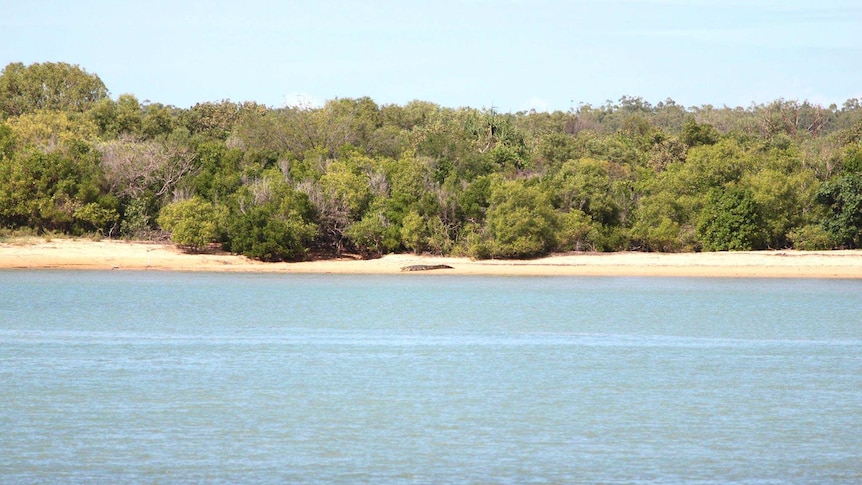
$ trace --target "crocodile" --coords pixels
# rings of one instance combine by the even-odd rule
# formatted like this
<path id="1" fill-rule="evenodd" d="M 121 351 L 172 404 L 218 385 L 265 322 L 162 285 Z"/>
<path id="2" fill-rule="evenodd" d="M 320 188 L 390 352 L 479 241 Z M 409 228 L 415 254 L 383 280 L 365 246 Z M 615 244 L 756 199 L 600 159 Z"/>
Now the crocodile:
<path id="1" fill-rule="evenodd" d="M 436 265 L 411 265 L 402 267 L 400 271 L 422 271 L 442 269 L 453 269 L 452 266 L 447 265 L 443 264 Z"/>

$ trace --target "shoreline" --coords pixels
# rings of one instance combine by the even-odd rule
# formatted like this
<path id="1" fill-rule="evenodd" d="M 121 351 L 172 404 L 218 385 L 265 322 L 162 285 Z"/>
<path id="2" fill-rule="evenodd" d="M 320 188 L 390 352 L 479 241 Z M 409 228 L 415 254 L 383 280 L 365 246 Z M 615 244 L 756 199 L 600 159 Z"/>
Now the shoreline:
<path id="1" fill-rule="evenodd" d="M 391 254 L 372 260 L 337 259 L 283 263 L 265 263 L 226 253 L 188 254 L 171 244 L 109 240 L 66 239 L 62 238 L 48 239 L 32 238 L 0 241 L 0 270 L 109 270 L 313 274 L 365 274 L 523 276 L 734 277 L 765 278 L 829 278 L 862 279 L 862 250 L 820 251 L 797 251 L 793 250 L 698 253 L 648 253 L 636 252 L 559 254 L 531 260 L 474 260 L 464 257 L 445 257 L 408 254 Z M 424 271 L 402 271 L 403 267 L 412 265 L 446 265 L 452 268 Z"/>

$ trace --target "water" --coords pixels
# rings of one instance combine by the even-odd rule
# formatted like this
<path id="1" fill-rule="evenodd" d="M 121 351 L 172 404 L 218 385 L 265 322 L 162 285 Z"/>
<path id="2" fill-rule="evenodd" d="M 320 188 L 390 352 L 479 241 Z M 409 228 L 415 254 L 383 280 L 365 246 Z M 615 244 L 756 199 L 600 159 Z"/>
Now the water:
<path id="1" fill-rule="evenodd" d="M 862 281 L 786 280 L 625 278 L 501 278 L 430 275 L 367 276 L 255 275 L 108 272 L 0 271 L 0 482 L 110 482 L 569 483 L 860 483 L 862 468 Z"/>

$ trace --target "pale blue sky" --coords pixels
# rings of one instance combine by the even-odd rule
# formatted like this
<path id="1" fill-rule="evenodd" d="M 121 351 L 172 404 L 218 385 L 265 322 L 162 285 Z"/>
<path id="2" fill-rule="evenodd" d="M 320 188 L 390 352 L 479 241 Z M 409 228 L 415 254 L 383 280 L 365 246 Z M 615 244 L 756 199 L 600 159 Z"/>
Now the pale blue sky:
<path id="1" fill-rule="evenodd" d="M 47 0 L 0 0 L 0 63 L 61 61 L 76 64 L 101 77 L 114 97 L 129 92 L 140 99 L 186 107 L 202 101 L 255 101 L 279 107 L 300 95 L 317 103 L 337 97 L 369 96 L 381 104 L 425 100 L 448 106 L 494 107 L 501 111 L 568 109 L 581 103 L 598 105 L 625 95 L 639 96 L 654 104 L 669 97 L 684 105 L 748 106 L 781 98 L 840 105 L 848 98 L 862 97 L 862 0 L 543 0 L 323 1 Z"/>

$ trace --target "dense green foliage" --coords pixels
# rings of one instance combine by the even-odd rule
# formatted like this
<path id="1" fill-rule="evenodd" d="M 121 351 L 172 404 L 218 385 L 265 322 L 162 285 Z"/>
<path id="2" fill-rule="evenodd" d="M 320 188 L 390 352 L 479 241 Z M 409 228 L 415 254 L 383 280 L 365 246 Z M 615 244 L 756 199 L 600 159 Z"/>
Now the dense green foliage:
<path id="1" fill-rule="evenodd" d="M 0 72 L 0 228 L 137 238 L 170 236 L 177 244 L 201 251 L 213 244 L 262 260 L 277 261 L 348 252 L 369 256 L 404 251 L 500 258 L 534 257 L 556 251 L 583 250 L 713 251 L 776 248 L 818 249 L 862 246 L 862 105 L 858 99 L 826 107 L 786 99 L 746 108 L 682 107 L 670 100 L 654 105 L 630 96 L 602 106 L 583 105 L 569 111 L 501 113 L 485 109 L 452 109 L 421 101 L 381 106 L 368 98 L 331 100 L 321 107 L 270 108 L 251 102 L 206 102 L 187 109 L 140 101 L 128 93 L 112 100 L 98 76 L 64 63 L 15 64 Z"/>
<path id="2" fill-rule="evenodd" d="M 157 222 L 164 229 L 170 232 L 172 241 L 179 245 L 199 250 L 207 248 L 209 244 L 218 239 L 223 230 L 226 217 L 226 209 L 222 206 L 217 207 L 213 204 L 196 196 L 191 198 L 171 203 L 161 209 Z"/>

